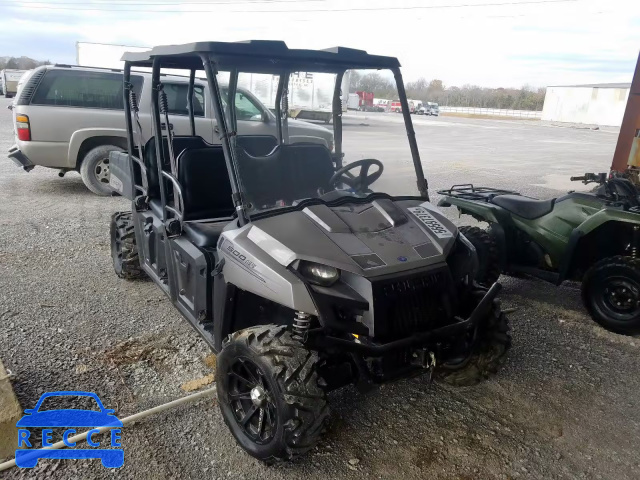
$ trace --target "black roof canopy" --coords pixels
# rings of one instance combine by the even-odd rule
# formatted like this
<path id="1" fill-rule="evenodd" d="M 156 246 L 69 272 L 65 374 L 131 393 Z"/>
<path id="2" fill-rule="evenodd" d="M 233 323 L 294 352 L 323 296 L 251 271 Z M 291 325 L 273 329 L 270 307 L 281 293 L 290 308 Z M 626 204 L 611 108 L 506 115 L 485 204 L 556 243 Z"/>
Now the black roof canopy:
<path id="1" fill-rule="evenodd" d="M 370 55 L 366 51 L 341 47 L 337 47 L 321 50 L 289 49 L 284 41 L 251 40 L 239 42 L 198 42 L 179 45 L 158 46 L 143 52 L 125 52 L 121 60 L 130 62 L 134 66 L 152 67 L 154 57 L 163 56 L 162 67 L 182 69 L 202 69 L 201 54 L 207 54 L 216 62 L 220 70 L 230 70 L 236 68 L 247 71 L 270 73 L 280 71 L 295 71 L 338 72 L 348 69 L 390 69 L 400 67 L 398 59 L 393 57 Z"/>

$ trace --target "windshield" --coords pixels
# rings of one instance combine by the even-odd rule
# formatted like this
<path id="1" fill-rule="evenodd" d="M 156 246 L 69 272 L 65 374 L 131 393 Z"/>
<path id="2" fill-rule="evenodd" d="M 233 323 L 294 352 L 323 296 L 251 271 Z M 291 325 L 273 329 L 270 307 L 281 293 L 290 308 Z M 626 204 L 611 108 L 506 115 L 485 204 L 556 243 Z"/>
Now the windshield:
<path id="1" fill-rule="evenodd" d="M 278 146 L 278 119 L 272 114 L 265 119 L 255 104 L 254 98 L 259 98 L 273 110 L 279 80 L 277 76 L 272 79 L 262 77 L 258 82 L 250 80 L 256 74 L 240 73 L 236 98 L 236 120 L 257 120 L 253 130 L 234 137 L 234 147 L 240 187 L 250 214 L 295 206 L 308 199 L 318 199 L 327 203 L 343 201 L 345 197 L 364 198 L 374 193 L 384 193 L 393 196 L 418 196 L 416 174 L 402 117 L 391 123 L 369 118 L 365 121 L 347 110 L 349 95 L 358 91 L 370 92 L 384 100 L 398 99 L 399 95 L 391 71 L 347 71 L 341 84 L 342 126 L 342 156 L 338 157 L 334 140 L 332 106 L 336 78 L 335 74 L 312 72 L 295 72 L 289 76 L 287 101 L 282 110 L 289 116 L 282 128 L 283 142 Z M 404 138 L 401 149 L 393 139 Z M 223 89 L 224 102 L 226 107 L 227 90 Z"/>

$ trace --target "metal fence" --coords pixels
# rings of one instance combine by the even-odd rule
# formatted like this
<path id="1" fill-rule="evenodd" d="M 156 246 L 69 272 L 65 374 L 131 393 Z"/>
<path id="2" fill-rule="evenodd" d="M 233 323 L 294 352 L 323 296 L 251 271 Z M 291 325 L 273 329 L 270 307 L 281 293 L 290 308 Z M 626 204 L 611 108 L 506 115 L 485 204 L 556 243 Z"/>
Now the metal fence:
<path id="1" fill-rule="evenodd" d="M 542 115 L 542 111 L 517 110 L 505 109 L 482 108 L 470 107 L 462 107 L 440 106 L 439 108 L 441 113 L 457 113 L 477 115 L 502 116 L 520 118 L 541 119 Z"/>

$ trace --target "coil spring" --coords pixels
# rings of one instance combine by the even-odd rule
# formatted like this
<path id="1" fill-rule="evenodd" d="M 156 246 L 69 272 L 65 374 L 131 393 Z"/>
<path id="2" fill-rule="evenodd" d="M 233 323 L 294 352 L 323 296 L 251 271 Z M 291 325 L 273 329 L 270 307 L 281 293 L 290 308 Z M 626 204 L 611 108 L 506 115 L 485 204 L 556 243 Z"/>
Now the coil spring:
<path id="1" fill-rule="evenodd" d="M 293 332 L 294 336 L 303 339 L 308 331 L 310 327 L 311 323 L 311 316 L 308 314 L 300 311 L 296 311 L 295 316 L 293 320 Z"/>
<path id="2" fill-rule="evenodd" d="M 129 103 L 132 111 L 137 112 L 139 111 L 137 96 L 135 92 L 130 90 L 129 95 Z"/>
<path id="3" fill-rule="evenodd" d="M 289 114 L 288 101 L 288 88 L 283 91 L 281 104 L 282 106 L 281 111 L 283 118 L 288 116 Z"/>
<path id="4" fill-rule="evenodd" d="M 160 91 L 159 94 L 159 108 L 161 113 L 164 114 L 168 112 L 168 102 L 166 93 L 164 91 Z"/>

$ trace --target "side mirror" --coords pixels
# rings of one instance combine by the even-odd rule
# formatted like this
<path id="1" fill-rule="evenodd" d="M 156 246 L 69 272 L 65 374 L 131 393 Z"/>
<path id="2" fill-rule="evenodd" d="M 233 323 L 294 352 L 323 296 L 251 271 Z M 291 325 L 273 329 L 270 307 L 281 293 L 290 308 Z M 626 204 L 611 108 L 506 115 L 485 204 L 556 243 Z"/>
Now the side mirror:
<path id="1" fill-rule="evenodd" d="M 269 123 L 270 119 L 270 117 L 267 111 L 262 111 L 261 117 L 263 123 Z"/>

